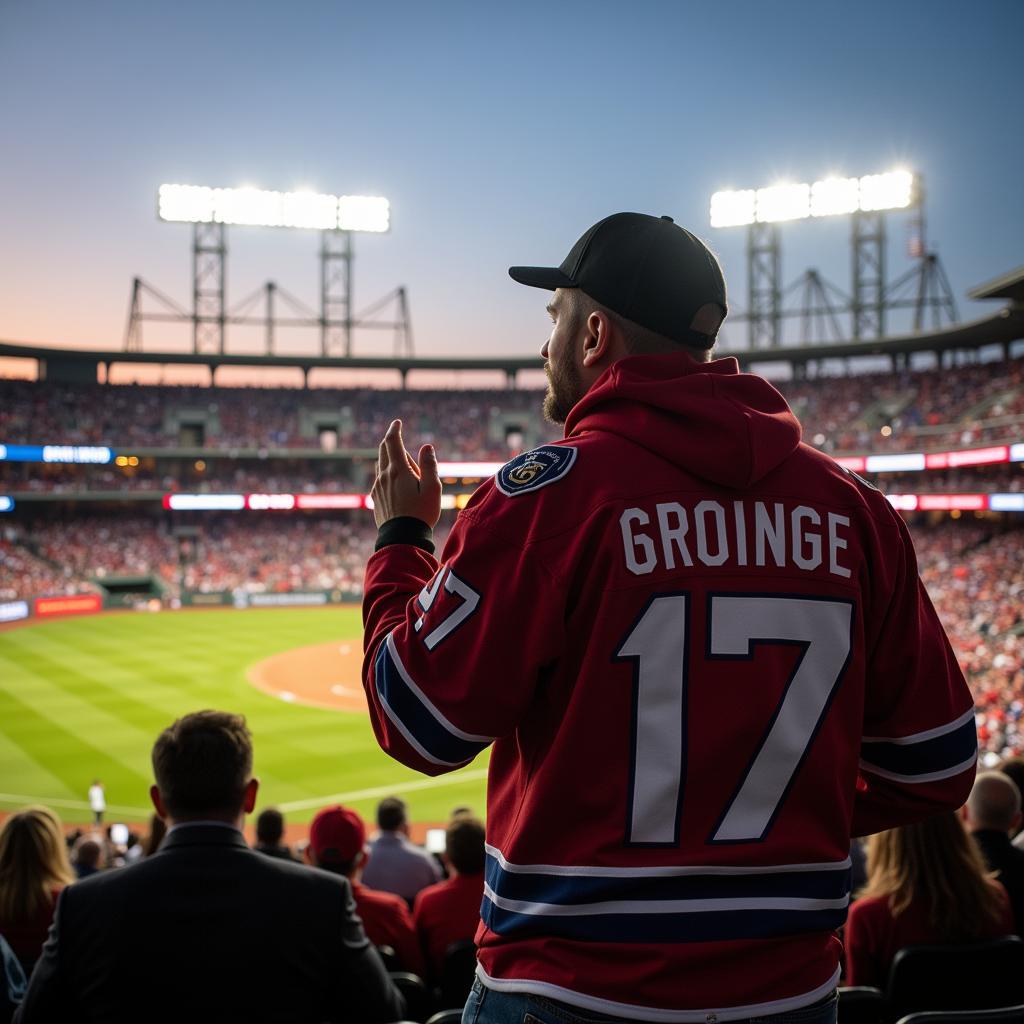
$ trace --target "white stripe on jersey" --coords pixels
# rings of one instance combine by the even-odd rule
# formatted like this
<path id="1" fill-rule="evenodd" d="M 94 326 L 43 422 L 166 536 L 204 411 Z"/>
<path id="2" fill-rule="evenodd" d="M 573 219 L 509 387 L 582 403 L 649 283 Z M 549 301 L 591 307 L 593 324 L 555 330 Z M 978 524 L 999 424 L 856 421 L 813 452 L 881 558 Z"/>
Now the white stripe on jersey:
<path id="1" fill-rule="evenodd" d="M 729 1007 L 683 1010 L 666 1009 L 622 1003 L 584 994 L 551 983 L 526 979 L 492 978 L 477 964 L 477 977 L 486 987 L 500 992 L 534 994 L 563 1002 L 578 1007 L 629 1020 L 649 1021 L 655 1024 L 705 1024 L 710 1020 L 725 1022 L 772 1015 L 812 1005 L 829 995 L 839 984 L 840 970 L 837 966 L 831 977 L 811 991 L 769 1002 Z"/>
<path id="2" fill-rule="evenodd" d="M 510 899 L 499 896 L 485 883 L 484 896 L 500 908 L 514 913 L 538 916 L 567 916 L 576 917 L 609 914 L 669 914 L 769 910 L 806 911 L 844 909 L 849 906 L 849 895 L 836 899 L 795 898 L 791 897 L 764 897 L 667 900 L 663 901 L 643 900 L 638 901 L 614 900 L 585 904 L 552 904 Z"/>
<path id="3" fill-rule="evenodd" d="M 807 863 L 749 866 L 725 866 L 719 865 L 697 866 L 613 867 L 568 865 L 518 864 L 508 861 L 499 849 L 486 843 L 485 849 L 499 864 L 504 871 L 523 874 L 544 874 L 558 876 L 621 877 L 676 877 L 694 875 L 711 875 L 734 876 L 798 872 L 843 871 L 850 869 L 852 863 L 850 856 L 838 862 Z"/>

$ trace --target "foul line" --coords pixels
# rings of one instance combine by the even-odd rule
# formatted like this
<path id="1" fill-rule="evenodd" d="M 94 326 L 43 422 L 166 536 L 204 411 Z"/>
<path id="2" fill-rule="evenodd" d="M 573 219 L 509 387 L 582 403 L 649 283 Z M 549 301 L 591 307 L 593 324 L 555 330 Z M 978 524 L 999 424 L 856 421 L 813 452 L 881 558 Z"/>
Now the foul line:
<path id="1" fill-rule="evenodd" d="M 31 795 L 0 793 L 0 802 L 6 803 L 31 804 L 41 804 L 69 809 L 92 810 L 89 802 L 56 798 L 44 798 L 37 795 Z M 142 808 L 113 805 L 107 805 L 104 813 L 120 813 L 138 815 L 147 815 L 155 812 L 152 807 Z"/>
<path id="2" fill-rule="evenodd" d="M 328 803 L 338 803 L 391 795 L 405 792 L 449 786 L 464 781 L 474 781 L 486 778 L 488 769 L 476 769 L 437 777 L 332 794 L 314 798 L 276 804 L 281 811 L 294 811 L 308 809 Z"/>

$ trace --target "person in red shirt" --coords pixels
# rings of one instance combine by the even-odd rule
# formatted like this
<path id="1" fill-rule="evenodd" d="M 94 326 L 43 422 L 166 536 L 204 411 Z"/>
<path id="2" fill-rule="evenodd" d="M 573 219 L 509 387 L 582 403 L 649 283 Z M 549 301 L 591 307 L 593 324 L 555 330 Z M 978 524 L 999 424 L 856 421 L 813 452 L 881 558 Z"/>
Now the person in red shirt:
<path id="1" fill-rule="evenodd" d="M 0 829 L 0 933 L 7 941 L 28 975 L 39 957 L 53 918 L 59 892 L 76 878 L 70 864 L 59 818 L 48 807 L 32 806 L 11 815 Z"/>
<path id="2" fill-rule="evenodd" d="M 422 977 L 424 973 L 423 959 L 407 904 L 398 896 L 363 886 L 360 881 L 362 871 L 368 860 L 365 825 L 359 815 L 353 810 L 337 805 L 320 811 L 312 822 L 306 856 L 312 865 L 346 877 L 350 882 L 357 911 L 369 939 L 377 946 L 389 946 L 394 950 L 401 968 Z"/>
<path id="3" fill-rule="evenodd" d="M 849 903 L 850 840 L 960 807 L 971 790 L 978 756 L 973 699 L 923 585 L 906 523 L 876 488 L 802 441 L 799 422 L 775 387 L 711 351 L 727 308 L 725 281 L 713 252 L 669 218 L 619 212 L 597 223 L 580 238 L 560 267 L 512 267 L 513 280 L 547 290 L 552 332 L 540 351 L 549 382 L 543 408 L 565 437 L 511 458 L 461 509 L 438 559 L 433 555 L 442 484 L 433 444 L 407 451 L 397 418 L 383 437 L 372 495 L 378 536 L 364 576 L 364 686 L 375 736 L 386 754 L 427 775 L 456 771 L 489 747 L 486 861 L 477 972 L 465 1019 L 490 1024 L 553 1012 L 672 1024 L 795 1017 L 803 1024 L 835 1024 L 840 945 L 835 936 Z"/>
<path id="4" fill-rule="evenodd" d="M 426 960 L 428 972 L 433 980 L 440 979 L 445 952 L 453 943 L 473 939 L 480 922 L 480 908 L 483 896 L 485 857 L 485 832 L 483 824 L 471 815 L 459 815 L 450 822 L 446 830 L 445 857 L 452 874 L 450 878 L 421 890 L 414 903 L 414 922 Z"/>
<path id="5" fill-rule="evenodd" d="M 846 984 L 884 987 L 893 959 L 899 950 L 911 945 L 963 944 L 1015 933 L 1014 922 L 1006 890 L 987 873 L 980 852 L 972 843 L 955 811 L 871 836 L 868 846 L 868 885 L 851 908 L 845 930 L 846 962 Z"/>

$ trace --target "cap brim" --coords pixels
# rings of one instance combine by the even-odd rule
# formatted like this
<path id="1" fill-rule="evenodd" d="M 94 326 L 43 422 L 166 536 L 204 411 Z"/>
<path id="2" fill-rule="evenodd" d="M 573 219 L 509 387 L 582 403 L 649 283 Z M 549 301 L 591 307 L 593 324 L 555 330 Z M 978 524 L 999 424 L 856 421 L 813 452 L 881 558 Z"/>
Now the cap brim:
<path id="1" fill-rule="evenodd" d="M 508 268 L 510 277 L 517 282 L 528 286 L 550 290 L 554 290 L 558 288 L 571 288 L 576 287 L 576 283 L 558 268 L 516 266 Z"/>

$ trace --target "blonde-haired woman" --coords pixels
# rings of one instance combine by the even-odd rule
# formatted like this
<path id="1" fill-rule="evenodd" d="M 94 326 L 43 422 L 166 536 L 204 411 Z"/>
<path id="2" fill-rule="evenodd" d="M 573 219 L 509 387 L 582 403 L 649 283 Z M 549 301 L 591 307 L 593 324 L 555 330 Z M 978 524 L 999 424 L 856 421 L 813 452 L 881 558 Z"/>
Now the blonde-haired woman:
<path id="1" fill-rule="evenodd" d="M 981 855 L 954 811 L 914 824 L 879 833 L 869 838 L 867 851 L 868 881 L 858 900 L 852 905 L 845 931 L 846 961 L 846 984 L 885 986 L 889 968 L 897 952 L 908 945 L 970 943 L 1013 933 L 1015 929 L 1007 892 L 986 870 Z"/>
<path id="2" fill-rule="evenodd" d="M 0 827 L 0 932 L 12 948 L 28 974 L 39 956 L 50 925 L 59 891 L 74 880 L 60 821 L 54 812 L 44 806 L 31 806 L 11 815 Z"/>

